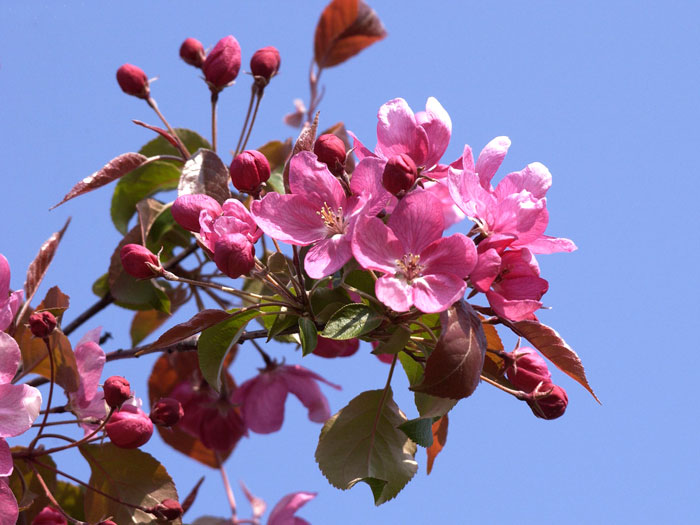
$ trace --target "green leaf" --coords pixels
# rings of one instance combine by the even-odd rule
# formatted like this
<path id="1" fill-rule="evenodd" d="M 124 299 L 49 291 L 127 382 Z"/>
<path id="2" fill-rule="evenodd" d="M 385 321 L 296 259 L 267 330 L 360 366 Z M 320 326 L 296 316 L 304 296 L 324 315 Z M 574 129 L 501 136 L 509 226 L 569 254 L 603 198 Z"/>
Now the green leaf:
<path id="1" fill-rule="evenodd" d="M 89 482 L 91 486 L 132 505 L 151 507 L 168 498 L 178 500 L 178 496 L 174 483 L 164 467 L 150 455 L 138 449 L 120 449 L 109 442 L 102 445 L 83 445 L 78 448 L 88 462 L 92 472 Z M 85 513 L 87 521 L 94 523 L 98 522 L 106 516 L 113 516 L 113 521 L 120 524 L 154 524 L 159 523 L 154 516 L 137 509 L 125 506 L 103 496 L 94 491 L 90 490 L 85 492 Z M 169 523 L 180 524 L 182 520 L 178 519 Z"/>
<path id="2" fill-rule="evenodd" d="M 221 372 L 226 355 L 236 343 L 250 320 L 260 314 L 254 310 L 249 310 L 242 313 L 235 314 L 230 318 L 204 330 L 201 334 L 198 343 L 198 356 L 200 369 L 205 380 L 218 392 L 221 387 Z"/>
<path id="3" fill-rule="evenodd" d="M 269 178 L 266 182 L 268 188 L 268 192 L 271 188 L 271 190 L 280 194 L 285 194 L 284 184 L 283 177 L 284 166 L 282 164 L 279 168 L 272 172 Z"/>
<path id="4" fill-rule="evenodd" d="M 18 457 L 14 462 L 14 468 L 11 477 L 5 479 L 9 484 L 18 500 L 19 506 L 27 508 L 21 514 L 29 524 L 43 508 L 51 503 L 38 479 L 31 468 L 30 463 Z M 51 456 L 45 455 L 38 458 L 34 465 L 49 489 L 54 493 L 57 483 L 55 470 L 56 465 Z M 16 452 L 27 450 L 20 447 L 13 447 L 11 451 Z M 25 481 L 20 480 L 20 475 Z"/>
<path id="5" fill-rule="evenodd" d="M 306 356 L 314 351 L 318 342 L 318 335 L 316 325 L 311 319 L 304 317 L 300 317 L 298 322 L 299 326 L 299 334 L 301 342 L 303 356 Z"/>
<path id="6" fill-rule="evenodd" d="M 64 510 L 75 519 L 81 520 L 85 520 L 84 507 L 84 488 L 61 481 L 57 481 L 56 491 L 54 490 L 53 495 Z"/>
<path id="7" fill-rule="evenodd" d="M 292 314 L 288 314 L 288 309 L 285 307 L 274 307 L 279 309 L 280 314 L 276 316 L 267 316 L 263 318 L 263 323 L 268 332 L 267 343 L 273 338 L 277 338 L 281 332 L 293 326 L 296 326 L 298 317 Z M 268 308 L 263 308 L 264 312 Z M 274 309 L 269 311 L 275 311 Z"/>
<path id="8" fill-rule="evenodd" d="M 344 282 L 353 287 L 375 298 L 375 281 L 369 272 L 364 270 L 353 270 L 343 277 Z"/>
<path id="9" fill-rule="evenodd" d="M 408 437 L 419 445 L 425 447 L 430 447 L 433 443 L 433 437 L 432 430 L 433 418 L 419 418 L 410 420 L 397 427 L 404 432 Z"/>
<path id="10" fill-rule="evenodd" d="M 320 284 L 310 297 L 310 301 L 315 318 L 322 323 L 328 321 L 329 318 L 342 307 L 352 302 L 344 289 L 340 288 L 329 288 Z"/>
<path id="11" fill-rule="evenodd" d="M 130 220 L 136 211 L 136 204 L 143 199 L 161 191 L 176 189 L 180 176 L 180 171 L 177 166 L 165 161 L 155 161 L 134 170 L 122 177 L 116 185 L 111 204 L 111 218 L 118 231 L 126 234 Z"/>
<path id="12" fill-rule="evenodd" d="M 426 394 L 417 391 L 414 395 L 415 404 L 419 413 L 422 418 L 432 418 L 441 416 L 447 413 L 457 404 L 457 400 L 437 397 Z M 423 379 L 424 371 L 421 365 L 404 352 L 400 352 L 398 356 L 404 370 L 411 386 L 419 384 Z"/>
<path id="13" fill-rule="evenodd" d="M 147 157 L 151 157 L 159 155 L 165 155 L 180 156 L 180 152 L 170 144 L 167 140 L 159 136 L 145 144 L 138 153 Z M 175 132 L 185 145 L 189 152 L 193 153 L 202 148 L 211 149 L 210 143 L 200 135 L 194 131 L 182 128 L 175 128 Z"/>
<path id="14" fill-rule="evenodd" d="M 371 353 L 378 354 L 395 354 L 403 350 L 410 339 L 411 334 L 410 331 L 403 326 L 398 326 L 396 330 L 391 335 L 389 339 L 379 344 L 377 348 Z"/>
<path id="15" fill-rule="evenodd" d="M 328 321 L 321 335 L 327 338 L 341 340 L 355 338 L 370 332 L 380 325 L 383 319 L 379 314 L 364 304 L 358 303 L 354 303 L 345 306 L 334 313 Z"/>
<path id="16" fill-rule="evenodd" d="M 390 389 L 363 392 L 325 423 L 320 436 L 315 457 L 323 474 L 333 486 L 345 490 L 362 481 L 366 482 L 373 491 L 375 504 L 379 505 L 395 497 L 417 471 L 417 464 L 414 459 L 417 447 L 398 427 L 406 422 L 406 418 L 395 403 Z"/>
<path id="17" fill-rule="evenodd" d="M 187 247 L 191 244 L 191 235 L 175 221 L 170 210 L 172 205 L 167 205 L 165 209 L 156 217 L 148 233 L 146 247 L 154 253 L 158 253 L 162 247 L 161 261 L 166 262 L 171 257 L 174 246 Z"/>

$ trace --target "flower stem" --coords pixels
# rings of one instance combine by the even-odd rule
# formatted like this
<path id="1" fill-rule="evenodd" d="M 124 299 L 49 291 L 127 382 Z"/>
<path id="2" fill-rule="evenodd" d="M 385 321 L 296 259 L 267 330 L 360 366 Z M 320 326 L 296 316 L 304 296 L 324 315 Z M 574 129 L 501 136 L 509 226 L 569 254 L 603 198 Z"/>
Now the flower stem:
<path id="1" fill-rule="evenodd" d="M 149 96 L 146 100 L 148 104 L 154 111 L 166 127 L 177 143 L 179 147 L 181 153 L 185 159 L 189 158 L 190 154 L 183 142 L 175 132 L 159 109 L 155 99 Z"/>
<path id="2" fill-rule="evenodd" d="M 48 487 L 43 478 L 39 472 L 33 464 L 29 463 L 28 464 L 42 487 L 46 496 L 58 511 L 70 522 L 74 524 L 80 525 L 84 525 L 86 523 L 76 519 L 72 517 L 64 511 L 53 495 L 51 491 Z"/>
<path id="3" fill-rule="evenodd" d="M 241 147 L 241 151 L 245 150 L 247 144 L 255 122 L 260 103 L 262 99 L 263 93 L 262 91 L 256 91 L 257 96 L 255 106 L 250 124 L 248 128 L 247 134 L 245 139 Z"/>
<path id="4" fill-rule="evenodd" d="M 211 90 L 211 114 L 212 136 L 212 148 L 215 153 L 217 150 L 217 104 L 218 100 L 219 92 L 215 90 Z"/>
<path id="5" fill-rule="evenodd" d="M 219 469 L 222 479 L 230 507 L 231 511 L 232 520 L 235 522 L 237 515 L 235 496 L 234 495 L 227 475 L 225 470 L 220 456 L 218 452 L 216 452 L 216 456 L 217 460 L 220 464 Z"/>
<path id="6" fill-rule="evenodd" d="M 37 442 L 40 438 L 45 428 L 51 408 L 55 379 L 55 366 L 54 359 L 48 336 L 42 338 L 47 349 L 50 367 L 50 375 L 49 392 L 46 410 L 41 425 L 37 434 L 28 447 L 30 452 L 33 450 Z"/>
<path id="7" fill-rule="evenodd" d="M 247 128 L 251 113 L 257 90 L 254 82 L 251 91 L 251 96 L 245 119 L 238 142 L 234 153 L 234 157 L 240 153 L 241 149 L 241 145 Z"/>

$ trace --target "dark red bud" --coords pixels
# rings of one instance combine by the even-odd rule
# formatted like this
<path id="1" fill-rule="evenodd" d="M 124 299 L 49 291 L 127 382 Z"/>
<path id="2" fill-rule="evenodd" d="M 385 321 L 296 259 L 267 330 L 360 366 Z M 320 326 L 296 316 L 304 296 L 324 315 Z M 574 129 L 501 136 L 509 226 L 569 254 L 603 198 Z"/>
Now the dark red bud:
<path id="1" fill-rule="evenodd" d="M 542 357 L 532 348 L 523 347 L 508 354 L 513 359 L 513 364 L 507 368 L 506 374 L 511 383 L 517 388 L 525 392 L 532 392 L 540 382 L 551 383 L 551 376 L 546 363 Z"/>
<path id="2" fill-rule="evenodd" d="M 279 52 L 274 46 L 267 46 L 255 52 L 252 57 L 250 63 L 250 68 L 253 75 L 261 77 L 269 81 L 272 76 L 276 75 L 279 69 L 281 61 Z"/>
<path id="3" fill-rule="evenodd" d="M 113 413 L 105 427 L 106 432 L 112 443 L 118 447 L 128 449 L 137 448 L 148 442 L 153 432 L 153 425 L 150 419 L 143 411 L 132 405 L 123 405 L 121 409 L 117 412 Z"/>
<path id="4" fill-rule="evenodd" d="M 54 315 L 48 311 L 42 311 L 40 312 L 34 312 L 29 318 L 29 325 L 31 333 L 36 337 L 41 338 L 49 336 L 55 329 L 57 325 L 57 321 Z"/>
<path id="5" fill-rule="evenodd" d="M 540 418 L 550 420 L 555 419 L 561 416 L 565 413 L 568 403 L 568 397 L 564 389 L 549 382 L 543 384 L 533 392 L 532 398 L 527 401 L 534 415 Z M 543 393 L 548 393 L 551 389 L 550 393 L 541 397 Z"/>
<path id="6" fill-rule="evenodd" d="M 150 91 L 148 78 L 143 70 L 138 67 L 131 64 L 123 64 L 117 71 L 117 80 L 122 90 L 128 94 L 140 98 L 146 99 L 150 96 Z"/>
<path id="7" fill-rule="evenodd" d="M 163 519 L 171 521 L 179 518 L 183 515 L 183 510 L 179 502 L 172 499 L 164 499 L 161 503 L 150 509 L 150 512 L 160 519 Z"/>
<path id="8" fill-rule="evenodd" d="M 103 388 L 105 401 L 110 408 L 118 408 L 133 395 L 132 394 L 129 381 L 120 376 L 110 376 L 105 382 Z"/>
<path id="9" fill-rule="evenodd" d="M 185 194 L 178 197 L 174 202 L 171 208 L 171 212 L 173 217 L 178 224 L 187 230 L 200 233 L 200 226 L 199 219 L 201 211 L 205 210 L 209 212 L 211 216 L 216 217 L 222 214 L 222 207 L 216 200 L 209 196 L 204 194 Z"/>
<path id="10" fill-rule="evenodd" d="M 269 179 L 271 172 L 270 166 L 268 160 L 263 154 L 256 150 L 246 150 L 235 157 L 231 164 L 229 169 L 232 182 L 235 188 L 242 192 L 249 193 L 255 195 L 260 191 L 261 185 Z"/>
<path id="11" fill-rule="evenodd" d="M 188 64 L 201 69 L 205 59 L 205 52 L 201 42 L 194 38 L 187 38 L 181 45 L 179 53 L 182 60 Z"/>
<path id="12" fill-rule="evenodd" d="M 152 264 L 160 268 L 160 263 L 157 256 L 142 245 L 134 244 L 126 244 L 120 251 L 120 256 L 123 268 L 130 276 L 140 279 L 145 279 L 154 277 L 157 273 L 147 266 L 146 262 Z"/>
<path id="13" fill-rule="evenodd" d="M 401 154 L 393 157 L 388 160 L 383 173 L 382 180 L 383 185 L 391 194 L 396 195 L 407 191 L 414 185 L 417 175 L 417 168 L 412 158 L 406 154 Z"/>
<path id="14" fill-rule="evenodd" d="M 345 166 L 346 156 L 345 144 L 340 138 L 332 134 L 324 134 L 317 139 L 314 145 L 314 151 L 319 161 L 326 164 L 331 172 L 337 176 L 342 174 Z"/>
<path id="15" fill-rule="evenodd" d="M 117 525 L 114 521 L 110 520 L 103 520 L 98 523 L 98 525 Z"/>
<path id="16" fill-rule="evenodd" d="M 224 88 L 236 78 L 239 72 L 241 64 L 241 51 L 239 43 L 234 37 L 229 35 L 220 40 L 207 56 L 204 61 L 202 68 L 206 80 L 215 90 L 220 90 Z"/>
<path id="17" fill-rule="evenodd" d="M 52 507 L 46 506 L 41 511 L 36 517 L 32 520 L 31 525 L 67 525 L 67 522 L 64 516 L 56 509 Z"/>
<path id="18" fill-rule="evenodd" d="M 250 272 L 254 266 L 255 262 L 255 252 L 253 244 L 242 234 L 227 234 L 219 237 L 215 244 L 214 253 L 214 261 L 217 266 L 223 273 L 232 278 L 237 278 Z"/>
<path id="19" fill-rule="evenodd" d="M 160 399 L 154 406 L 152 409 L 149 417 L 154 424 L 161 426 L 170 427 L 176 425 L 184 415 L 184 411 L 180 402 L 176 399 L 166 397 Z"/>

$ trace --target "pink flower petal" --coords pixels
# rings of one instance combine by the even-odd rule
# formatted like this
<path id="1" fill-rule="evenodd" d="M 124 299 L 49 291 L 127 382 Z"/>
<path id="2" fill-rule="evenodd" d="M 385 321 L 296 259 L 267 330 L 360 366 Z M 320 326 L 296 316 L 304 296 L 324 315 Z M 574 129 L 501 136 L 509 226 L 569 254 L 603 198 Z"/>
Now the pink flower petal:
<path id="1" fill-rule="evenodd" d="M 412 111 L 404 99 L 396 98 L 382 105 L 378 113 L 377 135 L 378 143 L 375 152 L 379 155 L 387 159 L 402 153 L 408 154 L 418 166 L 423 166 L 427 156 L 429 147 L 427 134 L 423 128 L 419 126 Z"/>
<path id="2" fill-rule="evenodd" d="M 325 237 L 327 229 L 318 213 L 322 205 L 313 202 L 303 195 L 282 195 L 273 192 L 265 195 L 262 200 L 252 202 L 251 211 L 259 227 L 268 235 L 278 240 L 302 246 L 310 244 Z"/>
<path id="3" fill-rule="evenodd" d="M 421 311 L 427 313 L 441 312 L 447 309 L 462 297 L 466 288 L 466 284 L 463 280 L 456 276 L 448 274 L 443 274 L 439 275 L 427 275 L 415 281 L 413 285 L 413 300 L 417 308 Z"/>
<path id="4" fill-rule="evenodd" d="M 24 294 L 22 290 L 18 290 L 11 293 L 7 298 L 3 300 L 4 296 L 0 297 L 0 331 L 3 331 L 10 326 L 19 308 L 23 301 Z"/>
<path id="5" fill-rule="evenodd" d="M 382 185 L 382 176 L 386 161 L 377 157 L 372 156 L 363 159 L 356 167 L 352 175 L 350 186 L 353 195 L 360 195 L 366 198 L 371 197 L 371 203 L 368 208 L 367 213 L 371 215 L 375 215 L 385 207 L 390 200 L 395 199 Z"/>
<path id="6" fill-rule="evenodd" d="M 450 274 L 461 279 L 466 278 L 472 271 L 476 265 L 477 261 L 477 255 L 476 248 L 472 240 L 462 234 L 457 233 L 445 238 L 441 238 L 429 245 L 420 255 L 420 264 L 424 266 L 423 275 L 432 274 Z"/>
<path id="7" fill-rule="evenodd" d="M 351 245 L 349 235 L 343 235 L 337 234 L 330 238 L 321 240 L 308 251 L 304 261 L 304 268 L 309 276 L 315 279 L 320 279 L 334 273 L 345 265 L 352 258 Z"/>
<path id="8" fill-rule="evenodd" d="M 348 134 L 352 137 L 353 141 L 353 150 L 359 162 L 368 157 L 375 157 L 374 153 L 364 146 L 364 145 L 357 137 L 353 132 L 349 131 L 348 130 Z"/>
<path id="9" fill-rule="evenodd" d="M 21 359 L 21 353 L 18 344 L 11 336 L 4 332 L 0 332 L 0 384 L 8 383 L 14 378 Z"/>
<path id="10" fill-rule="evenodd" d="M 10 476 L 13 470 L 13 460 L 10 448 L 5 439 L 0 438 L 0 478 Z"/>
<path id="11" fill-rule="evenodd" d="M 515 321 L 534 319 L 534 312 L 543 306 L 539 301 L 529 300 L 508 300 L 499 294 L 493 291 L 488 291 L 486 294 L 488 301 L 495 313 L 501 317 Z"/>
<path id="12" fill-rule="evenodd" d="M 408 311 L 413 304 L 413 298 L 412 287 L 404 280 L 388 276 L 383 276 L 375 283 L 375 291 L 378 299 L 393 310 L 397 312 L 403 312 Z"/>
<path id="13" fill-rule="evenodd" d="M 429 148 L 424 167 L 429 168 L 437 164 L 448 147 L 451 135 L 452 127 L 452 123 L 448 114 L 441 105 L 433 96 L 427 99 L 426 112 L 420 112 L 414 116 L 418 123 L 426 132 L 429 142 Z"/>
<path id="14" fill-rule="evenodd" d="M 481 186 L 478 175 L 468 167 L 461 170 L 450 168 L 448 174 L 448 187 L 451 195 L 456 205 L 470 218 L 478 218 L 482 220 L 486 217 L 488 210 L 495 208 L 496 204 L 496 199 L 490 192 Z M 474 161 L 471 156 L 471 148 L 465 146 L 463 157 L 463 164 L 467 166 Z"/>
<path id="15" fill-rule="evenodd" d="M 328 401 L 321 391 L 317 381 L 322 381 L 337 389 L 341 388 L 337 385 L 330 383 L 320 376 L 298 365 L 292 366 L 283 366 L 281 373 L 287 386 L 289 392 L 296 396 L 308 410 L 308 416 L 311 421 L 321 423 L 325 422 L 330 416 Z"/>
<path id="16" fill-rule="evenodd" d="M 352 241 L 352 251 L 355 258 L 363 268 L 385 272 L 393 275 L 396 269 L 396 260 L 401 258 L 405 253 L 401 243 L 392 231 L 379 219 L 375 217 L 366 217 L 359 220 L 355 229 Z"/>
<path id="17" fill-rule="evenodd" d="M 0 254 L 0 301 L 5 300 L 9 293 L 9 290 L 11 274 L 9 263 L 4 255 Z"/>
<path id="18" fill-rule="evenodd" d="M 334 340 L 318 336 L 318 343 L 313 352 L 314 355 L 326 358 L 348 357 L 355 354 L 359 348 L 360 343 L 358 339 L 340 340 Z"/>
<path id="19" fill-rule="evenodd" d="M 232 401 L 241 405 L 241 413 L 247 427 L 255 433 L 266 434 L 278 431 L 281 427 L 284 420 L 284 407 L 288 392 L 287 384 L 281 376 L 274 372 L 264 372 L 242 384 L 234 393 Z"/>
<path id="20" fill-rule="evenodd" d="M 527 246 L 534 254 L 546 254 L 564 252 L 573 252 L 578 248 L 572 240 L 565 238 L 556 238 L 544 235 L 542 235 L 537 239 L 528 243 Z"/>
<path id="21" fill-rule="evenodd" d="M 289 182 L 292 193 L 306 196 L 318 204 L 318 210 L 325 204 L 334 209 L 345 206 L 346 197 L 343 189 L 338 179 L 331 174 L 326 164 L 319 162 L 315 154 L 308 151 L 302 151 L 293 157 L 290 162 Z M 319 197 L 310 197 L 314 194 Z"/>
<path id="22" fill-rule="evenodd" d="M 506 155 L 511 143 L 510 139 L 504 136 L 500 136 L 493 139 L 487 144 L 481 152 L 478 158 L 475 169 L 478 175 L 480 183 L 484 189 L 491 190 L 491 181 Z"/>
<path id="23" fill-rule="evenodd" d="M 441 203 L 435 196 L 425 190 L 414 190 L 407 195 L 398 203 L 387 224 L 401 242 L 404 250 L 402 254 L 419 254 L 431 243 L 442 236 L 444 228 L 444 222 Z"/>
<path id="24" fill-rule="evenodd" d="M 435 183 L 431 182 L 424 183 L 425 190 L 436 196 L 441 203 L 445 228 L 447 228 L 461 221 L 465 218 L 465 215 L 459 207 L 455 204 L 453 199 L 450 194 L 448 183 L 446 178 Z M 445 170 L 445 178 L 447 175 L 447 170 Z M 433 177 L 433 171 L 429 174 Z"/>
<path id="25" fill-rule="evenodd" d="M 80 380 L 80 385 L 75 397 L 78 404 L 82 407 L 88 406 L 97 392 L 101 375 L 105 362 L 105 354 L 98 344 L 91 341 L 87 341 L 77 346 L 75 350 L 75 354 Z"/>
<path id="26" fill-rule="evenodd" d="M 306 521 L 294 516 L 297 510 L 315 497 L 317 493 L 305 492 L 296 492 L 285 496 L 274 507 L 268 519 L 267 525 L 304 525 Z"/>
<path id="27" fill-rule="evenodd" d="M 19 512 L 17 502 L 12 491 L 9 486 L 6 478 L 0 478 L 0 525 L 14 525 L 16 524 Z"/>
<path id="28" fill-rule="evenodd" d="M 0 437 L 11 437 L 19 435 L 23 433 L 29 429 L 39 414 L 41 408 L 42 398 L 41 394 L 38 389 L 27 385 L 2 384 L 0 387 Z"/>
<path id="29" fill-rule="evenodd" d="M 508 174 L 498 185 L 495 190 L 496 195 L 501 198 L 513 193 L 518 193 L 524 190 L 528 191 L 537 199 L 544 198 L 552 183 L 552 176 L 548 169 L 542 164 L 537 161 L 528 165 L 521 171 Z"/>
<path id="30" fill-rule="evenodd" d="M 488 291 L 491 285 L 499 273 L 501 265 L 501 258 L 496 250 L 492 248 L 480 254 L 475 268 L 469 276 L 470 280 L 476 289 L 481 292 Z"/>

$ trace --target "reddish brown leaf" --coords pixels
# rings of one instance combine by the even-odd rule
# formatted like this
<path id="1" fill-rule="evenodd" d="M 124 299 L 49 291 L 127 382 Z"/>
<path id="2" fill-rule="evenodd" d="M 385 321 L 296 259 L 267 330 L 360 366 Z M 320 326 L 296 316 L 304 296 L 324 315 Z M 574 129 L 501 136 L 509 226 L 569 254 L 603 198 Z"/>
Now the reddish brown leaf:
<path id="1" fill-rule="evenodd" d="M 358 53 L 375 42 L 384 38 L 387 35 L 382 23 L 373 9 L 361 0 L 333 0 L 324 10 L 317 24 L 314 42 L 314 50 L 315 60 L 319 68 L 327 68 L 340 64 Z"/>
<path id="2" fill-rule="evenodd" d="M 138 153 L 125 153 L 113 159 L 101 169 L 77 183 L 65 196 L 59 203 L 49 209 L 53 209 L 73 198 L 91 191 L 118 179 L 142 165 L 148 161 L 147 157 Z"/>
<path id="3" fill-rule="evenodd" d="M 231 197 L 229 186 L 229 170 L 216 153 L 206 149 L 200 149 L 188 159 L 183 167 L 178 186 L 178 196 L 186 194 L 205 194 L 215 199 L 221 204 Z"/>
<path id="4" fill-rule="evenodd" d="M 302 151 L 312 151 L 316 136 L 318 126 L 319 112 L 317 112 L 311 125 L 303 128 L 300 133 L 285 166 L 283 174 L 284 187 L 286 193 L 291 193 L 289 185 L 289 177 L 290 161 L 293 156 Z"/>
<path id="5" fill-rule="evenodd" d="M 166 140 L 174 147 L 180 151 L 185 157 L 185 158 L 189 157 L 189 152 L 183 151 L 182 150 L 180 145 L 174 136 L 168 131 L 162 128 L 157 127 L 143 122 L 139 120 L 133 119 L 132 122 L 137 125 L 138 125 L 155 132 L 159 134 Z"/>
<path id="6" fill-rule="evenodd" d="M 173 327 L 160 336 L 158 340 L 148 346 L 143 351 L 160 348 L 174 344 L 183 340 L 227 319 L 233 315 L 223 310 L 211 309 L 206 309 L 199 312 L 189 320 Z"/>
<path id="7" fill-rule="evenodd" d="M 529 320 L 511 323 L 517 334 L 525 338 L 546 357 L 562 371 L 582 385 L 600 404 L 600 401 L 588 383 L 583 365 L 578 355 L 561 337 L 554 329 L 538 322 Z"/>
<path id="8" fill-rule="evenodd" d="M 287 139 L 285 142 L 277 141 L 271 141 L 256 149 L 265 156 L 268 161 L 273 172 L 279 167 L 284 165 L 288 158 L 292 150 L 291 139 Z"/>
<path id="9" fill-rule="evenodd" d="M 136 208 L 138 217 L 138 222 L 140 226 L 141 236 L 142 239 L 147 239 L 151 228 L 153 224 L 162 211 L 166 208 L 166 205 L 152 198 L 144 198 L 136 204 Z"/>
<path id="10" fill-rule="evenodd" d="M 446 414 L 432 424 L 432 428 L 433 440 L 433 444 L 426 449 L 427 457 L 427 474 L 430 474 L 436 457 L 442 450 L 446 442 L 448 427 L 448 415 Z"/>
<path id="11" fill-rule="evenodd" d="M 155 310 L 143 310 L 136 312 L 132 320 L 130 331 L 132 346 L 136 346 L 149 335 L 160 327 L 171 315 Z"/>
<path id="12" fill-rule="evenodd" d="M 461 300 L 440 315 L 442 331 L 435 349 L 427 360 L 423 381 L 418 385 L 410 387 L 411 390 L 445 398 L 460 399 L 470 396 L 478 385 L 483 364 L 487 344 L 481 321 L 470 305 Z"/>

